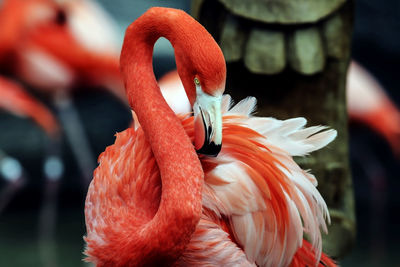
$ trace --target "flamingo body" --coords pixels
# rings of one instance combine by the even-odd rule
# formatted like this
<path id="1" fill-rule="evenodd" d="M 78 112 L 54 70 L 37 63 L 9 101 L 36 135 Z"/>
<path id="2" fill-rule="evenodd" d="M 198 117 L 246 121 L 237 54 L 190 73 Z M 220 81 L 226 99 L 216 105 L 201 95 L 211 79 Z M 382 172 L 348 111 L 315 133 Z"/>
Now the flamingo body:
<path id="1" fill-rule="evenodd" d="M 325 127 L 315 127 L 303 128 L 306 121 L 302 118 L 281 121 L 271 118 L 259 118 L 249 115 L 254 111 L 255 99 L 251 98 L 240 103 L 228 111 L 230 97 L 225 95 L 223 104 L 224 122 L 222 151 L 217 158 L 200 157 L 204 173 L 204 184 L 202 201 L 203 211 L 199 222 L 188 246 L 180 260 L 180 264 L 192 265 L 219 266 L 242 264 L 250 266 L 256 262 L 261 266 L 288 266 L 293 260 L 293 266 L 302 266 L 306 261 L 316 263 L 321 246 L 320 227 L 326 231 L 325 219 L 329 217 L 325 203 L 315 187 L 317 183 L 313 175 L 303 170 L 293 161 L 292 156 L 305 155 L 324 146 L 335 138 L 336 132 L 331 130 L 321 132 Z M 148 142 L 140 125 L 136 130 L 131 128 L 117 134 L 115 144 L 107 148 L 99 158 L 99 166 L 96 170 L 88 193 L 85 210 L 88 233 L 87 240 L 89 258 L 100 266 L 122 266 L 131 264 L 132 250 L 142 250 L 142 248 L 133 247 L 122 251 L 118 248 L 134 243 L 129 231 L 138 220 L 149 221 L 158 209 L 161 197 L 161 184 L 160 173 Z M 181 123 L 190 138 L 194 139 L 193 117 L 181 116 Z M 301 254 L 303 231 L 301 219 L 304 223 L 304 231 L 310 235 L 313 246 L 308 246 L 305 253 Z"/>
<path id="2" fill-rule="evenodd" d="M 321 253 L 321 230 L 327 231 L 325 220 L 329 220 L 328 210 L 324 201 L 316 188 L 317 182 L 313 175 L 301 169 L 293 160 L 292 156 L 302 156 L 324 147 L 336 137 L 336 131 L 320 126 L 304 128 L 306 121 L 303 117 L 282 121 L 271 118 L 259 118 L 252 116 L 256 102 L 254 98 L 248 98 L 230 109 L 231 101 L 229 96 L 222 97 L 226 71 L 222 53 L 217 44 L 204 28 L 184 12 L 165 8 L 151 8 L 127 29 L 121 56 L 121 67 L 130 104 L 137 114 L 135 126 L 117 134 L 115 143 L 99 156 L 99 164 L 89 188 L 85 205 L 87 254 L 88 260 L 99 266 L 138 266 L 164 264 L 182 266 L 291 266 L 321 265 L 335 266 L 331 260 Z M 194 106 L 204 104 L 204 99 L 220 103 L 220 105 L 200 106 L 202 114 L 211 114 L 208 118 L 184 115 L 176 116 L 163 98 L 152 71 L 152 47 L 159 36 L 166 36 L 175 48 L 178 71 L 190 102 Z M 218 134 L 218 118 L 211 122 L 213 113 L 207 113 L 207 107 L 215 108 L 222 120 L 222 149 L 216 158 L 196 154 L 193 144 L 199 140 L 198 131 L 208 124 L 206 134 L 212 137 Z M 308 233 L 310 244 L 303 239 L 303 233 Z"/>

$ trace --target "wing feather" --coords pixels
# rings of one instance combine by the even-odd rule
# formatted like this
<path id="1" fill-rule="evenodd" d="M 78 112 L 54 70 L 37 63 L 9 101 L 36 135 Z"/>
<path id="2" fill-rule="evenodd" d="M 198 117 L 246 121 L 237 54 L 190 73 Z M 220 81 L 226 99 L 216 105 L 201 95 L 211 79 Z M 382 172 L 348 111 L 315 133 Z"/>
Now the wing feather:
<path id="1" fill-rule="evenodd" d="M 279 120 L 272 118 L 261 118 L 252 116 L 256 103 L 255 98 L 246 98 L 230 109 L 231 101 L 230 97 L 224 97 L 222 107 L 224 125 L 223 136 L 223 147 L 219 156 L 213 159 L 216 167 L 206 172 L 203 196 L 203 205 L 228 221 L 234 238 L 244 250 L 249 261 L 254 261 L 261 266 L 288 266 L 296 252 L 303 245 L 303 234 L 307 233 L 310 239 L 311 245 L 315 251 L 317 263 L 321 254 L 321 230 L 326 231 L 326 219 L 329 223 L 329 214 L 326 204 L 316 188 L 317 182 L 314 176 L 301 168 L 295 163 L 292 157 L 304 155 L 324 147 L 336 137 L 336 131 L 323 126 L 305 127 L 307 121 L 303 118 L 297 118 L 285 120 Z"/>
<path id="2" fill-rule="evenodd" d="M 184 254 L 181 256 L 177 266 L 246 266 L 255 266 L 254 262 L 249 262 L 242 250 L 230 239 L 228 234 L 223 230 L 221 226 L 212 219 L 203 214 L 201 219 Z"/>

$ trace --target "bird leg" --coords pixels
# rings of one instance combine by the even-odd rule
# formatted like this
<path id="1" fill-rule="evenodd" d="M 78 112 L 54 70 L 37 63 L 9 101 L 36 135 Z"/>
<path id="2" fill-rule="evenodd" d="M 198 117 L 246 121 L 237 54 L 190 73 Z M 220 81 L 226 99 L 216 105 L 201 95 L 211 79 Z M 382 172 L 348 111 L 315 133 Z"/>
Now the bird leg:
<path id="1" fill-rule="evenodd" d="M 83 185 L 86 190 L 92 178 L 92 174 L 95 167 L 94 158 L 89 142 L 85 134 L 84 129 L 80 120 L 78 112 L 72 101 L 71 97 L 63 90 L 58 90 L 55 96 L 54 102 L 56 107 L 58 111 L 60 121 L 64 128 L 66 135 L 68 141 L 71 147 L 71 149 L 77 161 L 81 174 L 83 178 Z"/>
<path id="2" fill-rule="evenodd" d="M 56 257 L 55 229 L 57 218 L 57 198 L 59 191 L 60 181 L 63 175 L 64 170 L 64 166 L 60 156 L 61 152 L 61 146 L 60 137 L 58 136 L 51 139 L 47 146 L 46 156 L 43 168 L 43 172 L 45 177 L 45 187 L 43 201 L 39 216 L 38 228 L 39 236 L 39 246 L 40 256 L 43 266 L 57 266 Z"/>
<path id="3" fill-rule="evenodd" d="M 2 151 L 0 149 L 0 175 L 7 181 L 7 185 L 0 191 L 0 215 L 4 210 L 5 208 L 11 200 L 18 190 L 19 191 L 23 187 L 26 181 L 26 175 L 24 170 L 19 161 L 7 155 Z"/>

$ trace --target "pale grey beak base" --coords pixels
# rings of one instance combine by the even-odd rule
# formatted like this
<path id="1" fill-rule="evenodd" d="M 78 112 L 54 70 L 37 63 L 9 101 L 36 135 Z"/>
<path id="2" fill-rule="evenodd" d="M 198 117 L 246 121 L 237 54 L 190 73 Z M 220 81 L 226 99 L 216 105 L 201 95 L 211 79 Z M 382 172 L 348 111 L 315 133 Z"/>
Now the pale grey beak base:
<path id="1" fill-rule="evenodd" d="M 222 121 L 221 106 L 222 96 L 212 96 L 207 94 L 203 92 L 200 86 L 196 86 L 196 92 L 197 94 L 196 101 L 193 107 L 194 111 L 195 118 L 197 118 L 198 123 L 195 123 L 195 145 L 197 152 L 206 155 L 213 156 L 217 156 L 221 150 L 222 146 Z"/>
<path id="2" fill-rule="evenodd" d="M 217 144 L 212 140 L 211 140 L 213 136 L 213 133 L 215 133 L 215 129 L 212 128 L 212 126 L 206 124 L 207 119 L 206 121 L 205 115 L 201 108 L 200 106 L 200 114 L 202 117 L 203 125 L 205 132 L 204 141 L 203 145 L 199 150 L 198 148 L 197 153 L 216 157 L 219 153 L 221 151 L 222 145 L 221 143 Z"/>

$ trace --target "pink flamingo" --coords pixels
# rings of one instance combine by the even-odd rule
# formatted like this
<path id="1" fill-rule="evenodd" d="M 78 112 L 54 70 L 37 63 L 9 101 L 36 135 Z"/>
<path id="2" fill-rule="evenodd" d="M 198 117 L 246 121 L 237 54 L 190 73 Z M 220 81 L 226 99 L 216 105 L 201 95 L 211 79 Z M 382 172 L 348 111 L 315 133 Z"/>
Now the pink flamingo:
<path id="1" fill-rule="evenodd" d="M 360 123 L 369 127 L 384 138 L 389 144 L 394 155 L 400 158 L 400 111 L 393 101 L 389 98 L 381 84 L 362 66 L 353 60 L 349 69 L 349 74 L 347 80 L 347 104 L 349 113 L 350 121 Z M 371 256 L 378 261 L 385 258 L 385 227 L 383 227 L 381 218 L 385 217 L 387 201 L 387 189 L 388 181 L 385 168 L 382 164 L 382 159 L 370 150 L 370 145 L 358 147 L 363 153 L 354 154 L 355 160 L 359 162 L 369 183 L 371 189 L 370 204 L 371 208 L 370 217 L 371 232 Z"/>
<path id="2" fill-rule="evenodd" d="M 70 89 L 79 86 L 102 86 L 107 88 L 122 100 L 126 102 L 122 81 L 119 70 L 119 58 L 115 47 L 109 41 L 103 42 L 109 45 L 94 49 L 88 45 L 88 41 L 82 40 L 82 29 L 87 29 L 80 24 L 80 29 L 76 25 L 80 15 L 85 14 L 84 18 L 91 18 L 87 14 L 91 10 L 97 10 L 97 15 L 92 16 L 92 22 L 99 14 L 99 8 L 87 2 L 75 1 L 59 4 L 50 0 L 7 0 L 0 9 L 0 23 L 1 29 L 12 29 L 9 34 L 2 34 L 5 44 L 10 44 L 0 54 L 4 55 L 0 61 L 0 65 L 7 71 L 18 75 L 20 79 L 37 89 L 50 93 L 57 109 L 67 137 L 84 178 L 85 188 L 91 179 L 91 174 L 95 166 L 91 149 L 86 137 L 77 112 L 70 97 Z M 46 16 L 32 25 L 25 22 L 26 18 L 35 17 L 38 8 L 27 8 L 36 5 L 41 4 L 42 10 L 46 10 Z"/>
<path id="3" fill-rule="evenodd" d="M 325 219 L 330 220 L 326 204 L 315 187 L 317 182 L 313 175 L 303 170 L 293 161 L 292 156 L 301 156 L 323 147 L 335 138 L 337 132 L 322 126 L 303 128 L 307 120 L 299 118 L 282 121 L 271 118 L 259 118 L 251 115 L 255 107 L 255 98 L 249 98 L 230 108 L 230 97 L 222 95 L 225 85 L 226 68 L 221 50 L 208 32 L 198 23 L 183 11 L 165 8 L 151 8 L 127 28 L 121 56 L 121 66 L 129 102 L 138 119 L 134 127 L 117 134 L 115 143 L 99 156 L 99 166 L 89 187 L 85 207 L 87 233 L 86 239 L 88 260 L 99 266 L 137 266 L 167 264 L 198 266 L 304 266 L 319 265 L 336 266 L 327 256 L 321 253 L 321 229 L 326 231 Z M 178 71 L 190 102 L 194 109 L 194 116 L 176 116 L 163 99 L 153 73 L 152 64 L 152 52 L 155 41 L 161 36 L 166 37 L 174 47 Z M 303 240 L 303 233 L 308 233 L 310 242 Z M 196 151 L 201 153 L 216 156 L 198 155 Z"/>
<path id="4" fill-rule="evenodd" d="M 29 36 L 39 28 L 47 24 L 58 24 L 60 20 L 59 17 L 59 9 L 55 2 L 51 0 L 7 0 L 2 3 L 0 10 L 0 44 L 0 68 L 4 71 L 10 73 L 20 73 L 27 65 L 21 64 L 23 56 L 23 52 L 24 43 L 29 44 Z M 67 79 L 56 75 L 60 74 L 60 70 L 55 64 L 47 66 L 47 69 L 52 68 L 46 75 L 42 75 L 40 66 L 33 68 L 35 76 L 37 80 L 46 81 L 59 80 L 63 81 Z"/>
<path id="5" fill-rule="evenodd" d="M 86 7 L 92 10 L 95 6 L 86 1 L 70 1 L 61 4 L 51 0 L 4 0 L 0 9 L 0 67 L 3 71 L 17 75 L 28 84 L 48 93 L 52 96 L 67 137 L 78 160 L 78 164 L 85 179 L 84 186 L 88 186 L 94 166 L 89 145 L 86 140 L 75 109 L 69 96 L 69 90 L 79 84 L 98 85 L 105 85 L 110 91 L 126 101 L 122 92 L 123 86 L 119 71 L 119 58 L 110 45 L 92 52 L 94 46 L 88 47 L 83 45 L 82 38 L 77 38 L 77 32 L 82 31 L 82 17 L 78 18 L 80 28 L 76 30 L 77 20 L 74 15 L 78 13 L 87 19 L 91 17 L 84 13 Z M 47 156 L 43 169 L 46 179 L 43 202 L 39 218 L 39 242 L 43 266 L 56 266 L 55 248 L 53 239 L 56 217 L 56 206 L 59 181 L 63 173 L 63 164 L 59 158 L 60 148 L 58 129 L 57 134 L 51 138 L 47 150 Z M 11 101 L 5 95 L 0 101 L 14 109 L 23 108 L 31 110 L 35 108 L 34 119 L 44 117 L 43 112 L 29 103 L 27 97 L 18 107 L 19 101 L 10 106 Z M 11 192 L 17 191 L 6 189 L 2 199 L 11 199 Z M 8 157 L 4 157 L 2 166 L 11 166 L 10 163 L 19 161 L 10 161 Z M 7 93 L 21 96 L 21 92 L 14 87 L 9 87 L 16 90 Z M 1 205 L 6 206 L 6 201 L 1 201 Z M 49 122 L 44 119 L 38 123 Z M 12 174 L 4 177 L 15 177 Z M 7 171 L 11 168 L 1 168 Z M 102 43 L 111 43 L 103 40 Z"/>
<path id="6" fill-rule="evenodd" d="M 30 117 L 50 136 L 54 137 L 58 135 L 60 130 L 57 122 L 50 110 L 31 96 L 23 89 L 17 84 L 5 78 L 0 76 L 0 108 L 8 111 L 18 116 L 26 116 Z"/>
<path id="7" fill-rule="evenodd" d="M 29 117 L 39 125 L 48 135 L 53 140 L 57 140 L 59 136 L 59 125 L 50 111 L 43 105 L 31 96 L 16 83 L 9 80 L 3 77 L 0 77 L 0 108 L 5 110 L 17 116 Z M 21 165 L 17 160 L 0 151 L 0 164 L 2 171 L 0 171 L 6 179 L 10 182 L 8 187 L 4 189 L 1 195 L 1 206 L 0 211 L 5 207 L 17 190 L 19 190 L 24 183 L 26 174 Z M 52 153 L 46 160 L 48 168 L 52 168 L 52 164 L 58 160 Z M 51 173 L 45 171 L 46 177 L 51 179 L 53 177 Z"/>
<path id="8" fill-rule="evenodd" d="M 54 97 L 54 102 L 60 113 L 60 118 L 64 124 L 66 133 L 79 164 L 85 181 L 85 188 L 90 181 L 92 172 L 94 168 L 93 158 L 90 146 L 85 137 L 83 128 L 79 122 L 79 116 L 69 95 L 69 88 L 73 88 L 76 84 L 97 85 L 108 82 L 118 84 L 116 87 L 110 87 L 112 92 L 125 101 L 126 97 L 122 95 L 122 80 L 120 76 L 118 57 L 110 55 L 98 55 L 87 50 L 80 45 L 71 34 L 65 25 L 47 24 L 39 27 L 28 36 L 27 40 L 23 42 L 24 48 L 20 50 L 22 60 L 19 69 L 19 76 L 29 83 L 51 92 Z"/>
<path id="9" fill-rule="evenodd" d="M 44 22 L 55 19 L 55 13 L 54 11 L 56 7 L 52 0 L 4 0 L 1 5 L 0 14 L 0 23 L 1 27 L 0 42 L 0 62 L 4 63 L 5 62 L 9 63 L 10 56 L 14 51 L 20 41 L 21 36 L 22 36 L 31 29 Z"/>
<path id="10" fill-rule="evenodd" d="M 48 23 L 39 26 L 32 30 L 23 38 L 18 50 L 17 64 L 16 71 L 23 80 L 36 87 L 46 91 L 62 90 L 64 91 L 79 85 L 85 85 L 96 86 L 107 85 L 112 79 L 116 85 L 113 87 L 108 87 L 110 91 L 124 101 L 127 99 L 123 93 L 122 85 L 119 68 L 118 56 L 113 54 L 95 53 L 83 47 L 73 35 L 67 25 L 54 23 Z"/>
<path id="11" fill-rule="evenodd" d="M 82 23 L 82 17 L 88 19 L 92 10 L 97 14 L 90 18 L 105 27 L 112 22 L 101 23 L 101 19 L 96 19 L 96 15 L 103 17 L 94 3 L 76 0 L 58 4 L 52 0 L 5 0 L 0 9 L 0 23 L 1 27 L 0 44 L 0 63 L 3 68 L 7 67 L 7 71 L 11 70 L 35 88 L 47 91 L 53 91 L 61 88 L 65 90 L 83 82 L 92 85 L 104 85 L 126 102 L 119 70 L 119 60 L 117 52 L 117 45 L 106 40 L 101 42 L 108 44 L 101 46 L 90 45 L 90 42 L 82 37 L 82 31 L 88 32 L 92 24 Z M 110 30 L 101 32 L 110 36 Z M 79 22 L 80 27 L 76 26 Z"/>
<path id="12" fill-rule="evenodd" d="M 19 161 L 13 157 L 8 155 L 1 150 L 0 151 L 0 175 L 7 183 L 7 185 L 0 189 L 0 215 L 9 203 L 17 191 L 21 189 L 25 183 L 26 179 L 26 172 Z"/>
<path id="13" fill-rule="evenodd" d="M 389 97 L 388 97 L 383 88 L 375 78 L 365 69 L 353 60 L 349 69 L 347 84 L 347 104 L 350 120 L 365 124 L 382 136 L 389 143 L 392 150 L 395 155 L 400 156 L 400 112 L 396 106 Z"/>
<path id="14" fill-rule="evenodd" d="M 117 23 L 96 0 L 73 0 L 69 1 L 63 1 L 60 5 L 67 16 L 67 20 L 66 23 L 71 33 L 80 44 L 80 45 L 88 50 L 94 51 L 101 54 L 112 55 L 119 59 L 119 56 L 121 45 L 118 40 L 118 28 Z"/>

